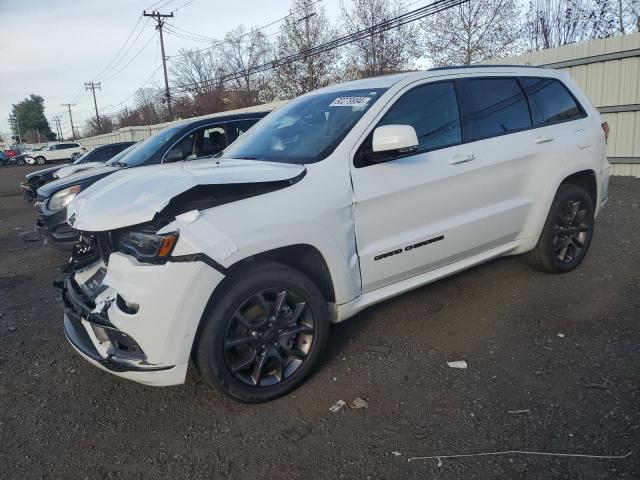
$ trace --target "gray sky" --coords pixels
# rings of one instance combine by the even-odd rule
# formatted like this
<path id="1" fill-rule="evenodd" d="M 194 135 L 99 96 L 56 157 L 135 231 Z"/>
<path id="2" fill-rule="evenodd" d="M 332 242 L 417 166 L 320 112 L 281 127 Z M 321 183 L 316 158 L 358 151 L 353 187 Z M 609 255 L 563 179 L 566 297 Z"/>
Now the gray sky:
<path id="1" fill-rule="evenodd" d="M 136 23 L 143 10 L 155 4 L 153 0 L 0 0 L 0 16 L 3 26 L 0 38 L 0 133 L 9 132 L 8 119 L 11 106 L 34 92 L 45 98 L 45 113 L 55 131 L 51 118 L 60 114 L 65 137 L 70 134 L 70 124 L 66 108 L 61 103 L 78 103 L 73 109 L 75 127 L 81 126 L 87 118 L 94 115 L 91 93 L 84 91 L 84 81 L 102 81 L 102 91 L 97 91 L 98 108 L 106 113 L 113 112 L 133 103 L 129 100 L 116 108 L 105 108 L 123 102 L 150 77 L 160 63 L 159 44 L 151 18 L 145 28 L 140 28 L 147 18 L 142 20 L 133 36 L 142 33 L 122 62 L 108 74 L 99 75 L 114 57 Z M 195 0 L 177 12 L 175 19 L 171 21 L 176 27 L 209 37 L 220 38 L 229 30 L 240 24 L 259 27 L 278 19 L 287 14 L 292 0 Z M 182 48 L 205 48 L 207 44 L 165 34 L 166 56 L 175 55 Z M 185 4 L 189 0 L 161 0 L 156 7 L 166 5 L 160 9 L 164 14 Z M 329 17 L 335 20 L 339 13 L 339 0 L 322 0 Z M 150 42 L 137 58 L 122 71 L 117 73 L 151 38 Z M 161 67 L 150 83 L 163 84 Z M 264 30 L 266 35 L 278 31 L 279 23 Z"/>

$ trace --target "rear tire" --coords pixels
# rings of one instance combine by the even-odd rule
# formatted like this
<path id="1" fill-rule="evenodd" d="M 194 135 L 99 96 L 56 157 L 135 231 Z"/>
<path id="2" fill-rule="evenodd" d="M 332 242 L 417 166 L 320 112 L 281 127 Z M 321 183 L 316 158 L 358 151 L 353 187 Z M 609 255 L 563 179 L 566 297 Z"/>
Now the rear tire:
<path id="1" fill-rule="evenodd" d="M 580 264 L 586 255 L 593 237 L 594 225 L 594 208 L 593 201 L 586 191 L 580 187 L 568 184 L 561 184 L 558 190 L 535 248 L 524 256 L 526 260 L 534 269 L 551 273 L 564 273 L 572 270 Z"/>
<path id="2" fill-rule="evenodd" d="M 16 163 L 18 166 L 22 166 L 26 165 L 26 162 L 24 158 L 21 158 L 17 160 Z"/>
<path id="3" fill-rule="evenodd" d="M 328 311 L 325 300 L 317 286 L 304 274 L 285 265 L 274 263 L 248 265 L 241 268 L 225 280 L 223 285 L 214 292 L 199 332 L 195 355 L 197 366 L 207 382 L 236 400 L 247 403 L 256 403 L 268 401 L 286 394 L 301 384 L 317 365 L 328 340 L 329 330 Z"/>

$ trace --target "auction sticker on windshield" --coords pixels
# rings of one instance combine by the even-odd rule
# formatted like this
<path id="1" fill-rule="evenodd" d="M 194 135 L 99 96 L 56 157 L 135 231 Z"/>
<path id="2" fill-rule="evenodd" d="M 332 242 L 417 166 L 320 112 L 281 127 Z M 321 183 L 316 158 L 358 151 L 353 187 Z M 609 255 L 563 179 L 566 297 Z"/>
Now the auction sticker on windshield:
<path id="1" fill-rule="evenodd" d="M 328 106 L 332 107 L 335 106 L 358 107 L 363 107 L 367 105 L 371 99 L 370 97 L 338 97 Z"/>

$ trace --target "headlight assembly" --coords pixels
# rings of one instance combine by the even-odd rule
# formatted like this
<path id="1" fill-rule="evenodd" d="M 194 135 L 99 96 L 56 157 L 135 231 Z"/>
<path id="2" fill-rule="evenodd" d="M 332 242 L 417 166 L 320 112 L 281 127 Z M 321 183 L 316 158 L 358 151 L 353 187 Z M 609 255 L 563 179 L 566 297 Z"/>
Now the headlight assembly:
<path id="1" fill-rule="evenodd" d="M 130 255 L 143 262 L 150 261 L 166 260 L 173 250 L 178 238 L 178 233 L 174 232 L 163 234 L 159 234 L 140 231 L 128 231 L 120 234 L 118 242 L 118 251 L 122 253 Z"/>
<path id="2" fill-rule="evenodd" d="M 52 210 L 56 210 L 61 209 L 67 206 L 75 197 L 81 190 L 81 186 L 77 185 L 59 191 L 52 195 L 48 203 L 48 207 Z"/>

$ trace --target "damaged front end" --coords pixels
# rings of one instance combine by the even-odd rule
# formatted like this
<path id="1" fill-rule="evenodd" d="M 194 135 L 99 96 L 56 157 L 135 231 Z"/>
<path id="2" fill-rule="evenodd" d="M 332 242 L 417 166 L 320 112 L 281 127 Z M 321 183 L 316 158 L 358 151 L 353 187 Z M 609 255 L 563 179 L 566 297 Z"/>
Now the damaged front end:
<path id="1" fill-rule="evenodd" d="M 226 268 L 219 263 L 238 249 L 225 234 L 209 223 L 202 221 L 203 211 L 285 188 L 299 182 L 306 174 L 305 167 L 267 166 L 246 161 L 232 166 L 192 166 L 188 169 L 172 167 L 157 169 L 154 182 L 148 182 L 151 175 L 139 176 L 133 171 L 123 175 L 115 174 L 105 179 L 101 189 L 91 188 L 79 195 L 67 208 L 67 222 L 82 233 L 63 276 L 56 284 L 65 310 L 64 328 L 68 339 L 77 352 L 93 364 L 113 374 L 149 385 L 164 386 L 183 383 L 199 323 L 213 291 L 226 275 Z"/>
<path id="2" fill-rule="evenodd" d="M 103 368 L 111 372 L 137 372 L 167 370 L 174 366 L 156 366 L 148 363 L 145 353 L 135 339 L 114 325 L 109 318 L 108 311 L 113 303 L 122 300 L 104 281 L 108 267 L 102 258 L 104 252 L 96 241 L 98 237 L 84 235 L 75 246 L 68 265 L 64 270 L 65 276 L 54 283 L 64 307 L 64 329 L 68 340 L 78 352 Z M 124 305 L 125 310 L 132 311 L 128 306 Z"/>

